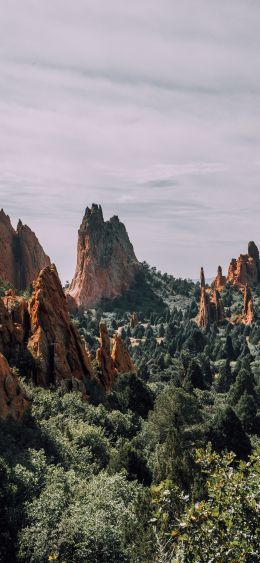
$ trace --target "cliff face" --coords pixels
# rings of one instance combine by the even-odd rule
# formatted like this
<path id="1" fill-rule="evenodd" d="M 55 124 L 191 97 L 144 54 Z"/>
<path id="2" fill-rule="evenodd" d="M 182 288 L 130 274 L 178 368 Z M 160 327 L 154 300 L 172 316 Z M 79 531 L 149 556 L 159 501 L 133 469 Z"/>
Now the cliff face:
<path id="1" fill-rule="evenodd" d="M 138 268 L 138 263 L 131 243 L 124 225 L 119 220 L 117 216 L 112 217 L 109 221 L 104 221 L 101 207 L 97 205 L 93 204 L 91 209 L 87 208 L 81 225 L 78 234 L 77 259 L 77 264 L 75 274 L 67 294 L 68 302 L 71 309 L 78 307 L 82 308 L 86 308 L 94 306 L 103 298 L 113 298 L 122 294 L 122 292 L 128 288 L 134 277 Z"/>
<path id="2" fill-rule="evenodd" d="M 69 317 L 66 300 L 55 266 L 53 265 L 45 268 L 41 271 L 37 280 L 34 284 L 33 294 L 29 309 L 31 328 L 31 335 L 28 342 L 28 349 L 36 360 L 35 377 L 35 382 L 39 385 L 45 386 L 62 384 L 66 387 L 80 390 L 85 394 L 85 381 L 93 375 L 91 364 L 86 350 L 76 330 Z"/>
<path id="3" fill-rule="evenodd" d="M 25 289 L 29 285 L 36 279 L 41 269 L 50 264 L 50 259 L 44 252 L 36 236 L 29 227 L 24 225 L 19 221 L 16 232 L 12 226 L 9 217 L 2 209 L 0 212 L 0 279 L 13 285 L 16 289 L 21 290 Z"/>
<path id="4" fill-rule="evenodd" d="M 0 418 L 5 419 L 8 415 L 15 419 L 20 419 L 29 406 L 29 403 L 22 390 L 18 380 L 16 376 L 12 373 L 10 369 L 7 361 L 5 357 L 0 353 Z"/>

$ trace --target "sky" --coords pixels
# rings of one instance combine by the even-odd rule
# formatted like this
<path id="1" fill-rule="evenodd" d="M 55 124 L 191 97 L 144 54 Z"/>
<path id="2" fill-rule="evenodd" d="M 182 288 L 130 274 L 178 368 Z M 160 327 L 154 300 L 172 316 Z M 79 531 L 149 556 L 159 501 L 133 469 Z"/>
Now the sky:
<path id="1" fill-rule="evenodd" d="M 260 0 L 98 0 L 0 0 L 0 203 L 15 225 L 19 218 L 34 230 L 45 250 L 56 264 L 63 281 L 72 278 L 75 269 L 77 233 L 85 208 L 94 202 L 102 205 L 105 219 L 117 214 L 125 224 L 138 258 L 176 276 L 197 278 L 202 264 L 207 278 L 213 276 L 220 263 L 226 270 L 229 260 L 247 250 L 247 241 L 253 240 L 260 245 L 259 219 L 260 185 Z"/>

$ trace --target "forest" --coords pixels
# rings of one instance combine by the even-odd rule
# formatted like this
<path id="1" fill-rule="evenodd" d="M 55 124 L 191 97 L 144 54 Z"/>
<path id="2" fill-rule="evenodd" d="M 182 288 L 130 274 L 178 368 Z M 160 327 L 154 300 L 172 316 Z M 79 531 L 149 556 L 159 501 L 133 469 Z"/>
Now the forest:
<path id="1" fill-rule="evenodd" d="M 60 388 L 44 389 L 33 385 L 23 373 L 24 359 L 12 366 L 19 376 L 32 407 L 19 423 L 8 419 L 0 422 L 0 562 L 43 563 L 49 561 L 72 563 L 92 563 L 255 562 L 259 561 L 259 461 L 260 317 L 259 313 L 260 285 L 253 288 L 255 310 L 254 321 L 251 325 L 229 323 L 228 317 L 242 310 L 241 293 L 227 284 L 222 294 L 227 319 L 201 329 L 196 322 L 200 296 L 199 283 L 174 278 L 143 263 L 137 280 L 122 297 L 111 301 L 102 300 L 98 308 L 73 314 L 73 321 L 94 357 L 99 344 L 99 321 L 105 321 L 110 337 L 118 331 L 137 369 L 135 374 L 127 373 L 119 376 L 110 392 L 105 392 L 101 385 L 89 381 L 88 401 L 83 401 L 79 392 L 66 392 Z M 97 375 L 100 367 L 93 361 Z M 1 285 L 2 295 L 7 286 Z"/>

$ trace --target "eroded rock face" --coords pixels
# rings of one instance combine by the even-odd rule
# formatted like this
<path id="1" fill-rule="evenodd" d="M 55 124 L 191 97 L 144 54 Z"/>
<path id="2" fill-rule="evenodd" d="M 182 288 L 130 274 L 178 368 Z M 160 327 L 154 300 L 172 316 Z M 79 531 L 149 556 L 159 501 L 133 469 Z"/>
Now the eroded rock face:
<path id="1" fill-rule="evenodd" d="M 224 276 L 223 275 L 221 266 L 218 266 L 218 270 L 217 275 L 212 285 L 213 289 L 217 290 L 218 291 L 222 291 L 224 288 L 226 284 L 226 277 Z"/>
<path id="2" fill-rule="evenodd" d="M 205 287 L 205 280 L 204 271 L 201 267 L 201 285 L 200 306 L 197 321 L 200 327 L 208 327 L 211 323 L 216 322 L 220 322 L 225 319 L 225 315 L 223 303 L 220 297 L 220 295 L 217 289 L 212 290 Z"/>
<path id="3" fill-rule="evenodd" d="M 78 234 L 77 259 L 76 271 L 67 294 L 67 297 L 70 309 L 81 308 L 87 308 L 95 306 L 102 298 L 113 298 L 121 295 L 130 285 L 137 271 L 139 265 L 125 227 L 119 220 L 117 216 L 112 217 L 109 221 L 104 221 L 102 210 L 100 205 L 93 204 L 91 208 L 87 208 L 81 225 Z"/>
<path id="4" fill-rule="evenodd" d="M 35 383 L 45 387 L 60 384 L 67 388 L 80 389 L 84 395 L 86 380 L 93 376 L 91 364 L 86 350 L 75 327 L 70 320 L 65 296 L 55 266 L 53 265 L 45 268 L 41 271 L 33 287 L 33 293 L 29 309 L 31 325 L 31 335 L 28 342 L 28 348 L 36 361 L 35 374 Z"/>
<path id="5" fill-rule="evenodd" d="M 0 280 L 11 283 L 17 290 L 23 290 L 31 284 L 37 277 L 41 269 L 50 264 L 50 259 L 44 252 L 36 236 L 31 229 L 19 221 L 16 232 L 11 224 L 10 218 L 1 209 L 0 214 Z"/>
<path id="6" fill-rule="evenodd" d="M 5 357 L 0 353 L 0 418 L 4 419 L 9 416 L 17 420 L 21 418 L 29 406 L 29 402 L 21 388 L 20 384 L 17 377 L 12 373 L 10 369 L 7 361 Z"/>
<path id="7" fill-rule="evenodd" d="M 131 357 L 122 340 L 118 333 L 115 333 L 114 335 L 111 355 L 113 363 L 118 373 L 136 373 L 137 371 L 135 366 L 132 361 Z"/>
<path id="8" fill-rule="evenodd" d="M 100 372 L 100 380 L 103 385 L 106 389 L 111 389 L 117 374 L 111 355 L 110 346 L 110 339 L 107 330 L 106 324 L 102 322 L 99 324 L 100 336 L 100 346 L 97 350 L 96 354 L 96 358 Z"/>
<path id="9" fill-rule="evenodd" d="M 243 319 L 245 324 L 252 324 L 254 317 L 253 296 L 250 288 L 247 284 L 244 290 L 244 302 Z"/>
<path id="10" fill-rule="evenodd" d="M 96 358 L 100 373 L 100 381 L 107 390 L 111 389 L 115 380 L 120 373 L 136 373 L 137 371 L 125 346 L 120 336 L 115 332 L 112 343 L 112 351 L 110 345 L 110 340 L 105 323 L 101 322 L 99 326 L 100 332 L 100 347 L 96 353 Z"/>
<path id="11" fill-rule="evenodd" d="M 251 286 L 255 284 L 260 282 L 260 267 L 259 252 L 257 247 L 253 241 L 250 241 L 248 247 L 248 254 L 241 254 L 237 260 L 233 258 L 231 261 L 228 271 L 227 282 L 233 285 L 236 285 L 240 287 L 245 287 L 247 284 Z"/>

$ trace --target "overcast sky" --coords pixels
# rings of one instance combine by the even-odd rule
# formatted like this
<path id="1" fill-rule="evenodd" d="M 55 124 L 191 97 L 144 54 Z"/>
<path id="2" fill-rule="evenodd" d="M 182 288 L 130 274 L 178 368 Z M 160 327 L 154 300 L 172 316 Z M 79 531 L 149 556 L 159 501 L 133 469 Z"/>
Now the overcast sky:
<path id="1" fill-rule="evenodd" d="M 35 231 L 43 246 L 57 266 L 63 280 L 71 278 L 75 269 L 77 231 L 86 207 L 93 202 L 102 204 L 105 219 L 116 213 L 126 226 L 138 258 L 177 276 L 196 278 L 202 264 L 208 277 L 215 273 L 218 263 L 226 267 L 230 258 L 246 251 L 248 240 L 254 239 L 259 245 L 260 158 L 260 0 L 0 0 L 0 204 L 16 223 L 19 217 Z"/>

